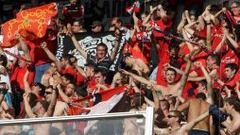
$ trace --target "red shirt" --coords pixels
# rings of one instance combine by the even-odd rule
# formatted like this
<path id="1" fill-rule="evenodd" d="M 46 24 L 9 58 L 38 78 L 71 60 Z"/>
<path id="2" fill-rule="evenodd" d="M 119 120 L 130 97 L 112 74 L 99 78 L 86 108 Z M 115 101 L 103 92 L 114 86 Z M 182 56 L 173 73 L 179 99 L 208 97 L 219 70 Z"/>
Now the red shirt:
<path id="1" fill-rule="evenodd" d="M 163 19 L 155 20 L 154 22 L 150 22 L 150 25 L 153 25 L 155 27 L 159 27 L 160 31 L 163 31 L 163 33 L 166 29 L 171 28 L 173 23 L 170 17 L 168 17 L 167 20 L 167 22 L 164 22 Z M 164 37 L 164 33 L 163 35 L 162 33 L 157 31 L 157 30 L 154 29 L 153 32 L 153 36 L 156 37 Z"/>
<path id="2" fill-rule="evenodd" d="M 20 88 L 24 90 L 24 86 L 23 79 L 25 74 L 27 70 L 27 64 L 26 66 L 22 68 L 18 67 L 14 70 L 12 75 L 11 76 L 11 81 L 16 81 L 16 82 L 19 86 Z M 30 72 L 28 78 L 29 85 L 30 84 L 33 82 L 34 78 L 34 74 L 35 74 L 34 72 Z"/>
<path id="3" fill-rule="evenodd" d="M 223 75 L 226 64 L 233 63 L 237 64 L 239 66 L 240 63 L 238 62 L 240 62 L 238 58 L 238 57 L 233 50 L 228 50 L 230 51 L 226 51 L 228 52 L 221 58 L 220 69 L 221 76 L 220 77 L 221 79 L 225 77 Z"/>
<path id="4" fill-rule="evenodd" d="M 43 42 L 47 42 L 47 47 L 54 55 L 56 48 L 56 40 L 49 40 L 45 37 L 43 38 L 32 41 L 26 41 L 26 44 L 27 42 L 29 49 L 30 47 L 30 51 L 29 54 L 30 52 L 31 61 L 35 62 L 36 65 L 42 65 L 40 64 L 50 63 L 51 61 L 45 52 L 40 46 L 41 43 Z"/>
<path id="5" fill-rule="evenodd" d="M 236 83 L 240 81 L 240 73 L 239 72 L 230 80 L 225 82 L 225 85 L 229 87 L 230 88 L 235 88 L 236 87 Z"/>
<path id="6" fill-rule="evenodd" d="M 105 90 L 101 89 L 98 90 L 96 81 L 94 79 L 95 85 L 92 81 L 92 83 L 90 87 L 88 87 L 88 92 L 89 94 L 95 92 L 93 93 L 98 93 L 103 91 Z M 108 88 L 112 87 L 108 84 L 107 83 L 103 84 L 104 86 Z"/>
<path id="7" fill-rule="evenodd" d="M 144 53 L 140 50 L 139 45 L 139 43 L 137 42 L 131 42 L 133 43 L 128 44 L 130 43 L 125 44 L 125 48 L 123 49 L 127 50 L 127 52 L 132 54 L 132 55 L 135 59 L 139 59 L 143 60 L 143 62 L 147 64 L 148 62 L 145 56 L 145 54 L 142 54 Z"/>
<path id="8" fill-rule="evenodd" d="M 83 75 L 78 72 L 71 66 L 66 66 L 68 67 L 62 68 L 60 72 L 63 74 L 64 74 L 68 73 L 72 75 L 76 80 L 77 85 L 80 85 L 85 79 Z"/>

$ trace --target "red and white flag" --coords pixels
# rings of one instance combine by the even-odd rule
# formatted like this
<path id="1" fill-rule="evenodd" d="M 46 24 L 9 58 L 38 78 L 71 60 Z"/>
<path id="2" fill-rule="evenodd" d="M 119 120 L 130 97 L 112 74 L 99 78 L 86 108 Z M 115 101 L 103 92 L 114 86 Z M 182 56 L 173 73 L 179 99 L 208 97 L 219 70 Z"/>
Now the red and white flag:
<path id="1" fill-rule="evenodd" d="M 132 12 L 138 13 L 140 10 L 140 4 L 139 0 L 135 0 L 135 2 L 130 6 L 126 8 L 126 11 L 130 14 L 134 13 Z"/>

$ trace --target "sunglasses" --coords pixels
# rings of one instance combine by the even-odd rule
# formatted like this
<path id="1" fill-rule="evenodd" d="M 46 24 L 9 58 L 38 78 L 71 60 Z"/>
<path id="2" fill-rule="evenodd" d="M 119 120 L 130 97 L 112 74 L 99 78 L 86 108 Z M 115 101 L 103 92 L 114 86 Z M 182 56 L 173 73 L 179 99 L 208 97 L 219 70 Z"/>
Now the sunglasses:
<path id="1" fill-rule="evenodd" d="M 169 115 L 168 114 L 168 118 L 176 117 L 177 116 Z"/>
<path id="2" fill-rule="evenodd" d="M 45 92 L 46 95 L 52 94 L 52 92 Z"/>

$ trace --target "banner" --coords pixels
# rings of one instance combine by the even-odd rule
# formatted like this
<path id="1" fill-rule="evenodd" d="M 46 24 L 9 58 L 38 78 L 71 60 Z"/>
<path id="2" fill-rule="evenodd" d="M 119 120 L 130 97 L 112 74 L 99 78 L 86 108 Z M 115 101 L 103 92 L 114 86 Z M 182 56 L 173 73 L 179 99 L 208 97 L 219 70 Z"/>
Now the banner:
<path id="1" fill-rule="evenodd" d="M 114 34 L 113 32 L 109 32 L 93 33 L 85 32 L 87 33 L 83 33 L 75 34 L 75 35 L 79 43 L 83 49 L 85 49 L 86 52 L 91 54 L 94 55 L 96 54 L 96 48 L 97 44 L 102 43 L 106 44 L 108 48 L 108 54 L 111 55 L 112 50 L 114 46 L 114 42 L 115 38 L 113 35 Z M 86 60 L 82 57 L 73 44 L 71 38 L 63 34 L 62 34 L 58 36 L 58 45 L 56 53 L 56 57 L 59 59 L 68 54 L 70 54 L 76 57 L 78 61 L 78 65 L 82 67 L 84 67 L 84 65 L 86 62 Z M 123 36 L 122 39 L 120 43 L 120 48 L 119 46 L 118 54 L 114 62 L 110 68 L 110 70 L 114 71 L 116 67 L 116 63 L 118 59 L 120 51 L 126 39 Z"/>
<path id="2" fill-rule="evenodd" d="M 29 39 L 27 40 L 32 40 L 35 38 L 40 38 L 44 36 L 47 30 L 47 28 L 51 22 L 51 18 L 57 15 L 57 7 L 55 3 L 51 3 L 46 5 L 45 5 L 20 11 L 20 12 L 16 14 L 16 18 L 8 21 L 3 24 L 2 27 L 2 33 L 4 36 L 3 43 L 3 47 L 9 47 L 13 46 L 17 43 L 17 39 L 16 41 L 15 38 L 16 33 L 20 33 L 23 37 Z"/>

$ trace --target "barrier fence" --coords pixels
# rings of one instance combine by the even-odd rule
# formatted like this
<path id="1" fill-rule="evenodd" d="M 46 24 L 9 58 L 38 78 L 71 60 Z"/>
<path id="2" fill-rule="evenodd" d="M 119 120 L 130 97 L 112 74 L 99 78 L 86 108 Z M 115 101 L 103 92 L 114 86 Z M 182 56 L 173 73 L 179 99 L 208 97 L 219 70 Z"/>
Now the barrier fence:
<path id="1" fill-rule="evenodd" d="M 137 135 L 153 135 L 153 116 L 154 112 L 152 107 L 147 107 L 146 111 L 132 112 L 106 113 L 108 114 L 85 115 L 69 116 L 50 117 L 40 118 L 23 119 L 5 120 L 0 120 L 0 134 L 3 135 L 9 135 L 7 134 L 16 135 L 56 135 L 69 134 L 88 135 L 109 135 L 107 134 L 116 135 L 121 135 L 127 132 L 131 133 L 132 132 Z"/>

